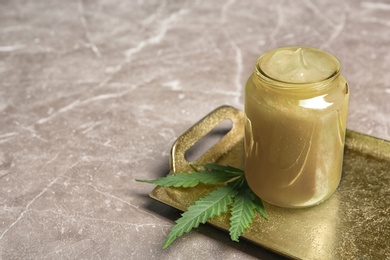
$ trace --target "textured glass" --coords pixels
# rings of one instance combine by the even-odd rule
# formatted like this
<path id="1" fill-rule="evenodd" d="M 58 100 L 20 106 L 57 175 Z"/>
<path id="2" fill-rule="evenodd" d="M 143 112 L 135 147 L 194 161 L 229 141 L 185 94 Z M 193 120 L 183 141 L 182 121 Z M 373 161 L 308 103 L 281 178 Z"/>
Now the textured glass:
<path id="1" fill-rule="evenodd" d="M 270 51 L 259 58 L 253 75 L 248 79 L 245 90 L 245 145 L 246 157 L 245 172 L 248 183 L 253 191 L 262 199 L 272 204 L 284 207 L 305 207 L 318 204 L 328 198 L 336 189 L 341 178 L 343 154 L 349 93 L 346 81 L 340 74 L 340 66 L 336 59 L 329 54 L 312 48 L 291 47 Z"/>

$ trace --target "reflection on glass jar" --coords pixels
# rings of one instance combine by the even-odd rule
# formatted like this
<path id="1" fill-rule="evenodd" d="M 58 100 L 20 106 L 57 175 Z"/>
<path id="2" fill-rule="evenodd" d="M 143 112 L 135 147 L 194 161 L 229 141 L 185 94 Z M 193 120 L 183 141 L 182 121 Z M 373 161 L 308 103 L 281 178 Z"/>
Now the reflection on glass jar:
<path id="1" fill-rule="evenodd" d="M 340 65 L 336 58 L 326 52 L 312 48 L 304 47 L 287 47 L 270 51 L 262 55 L 258 60 L 254 72 L 248 80 L 245 89 L 245 111 L 246 115 L 245 134 L 245 152 L 246 156 L 245 165 L 246 178 L 251 189 L 262 199 L 272 204 L 284 207 L 305 207 L 315 205 L 323 201 L 330 196 L 338 186 L 341 176 L 349 92 L 348 85 L 340 73 Z"/>

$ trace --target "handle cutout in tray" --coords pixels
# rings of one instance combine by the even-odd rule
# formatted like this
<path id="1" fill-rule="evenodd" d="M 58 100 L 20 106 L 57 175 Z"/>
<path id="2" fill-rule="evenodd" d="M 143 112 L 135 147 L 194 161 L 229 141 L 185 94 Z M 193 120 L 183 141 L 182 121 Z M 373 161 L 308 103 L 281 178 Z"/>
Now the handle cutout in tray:
<path id="1" fill-rule="evenodd" d="M 231 131 L 233 127 L 233 123 L 231 119 L 225 119 L 215 127 L 208 133 L 200 139 L 192 146 L 185 152 L 184 157 L 186 161 L 190 162 L 194 162 L 198 160 L 205 153 L 215 145 L 227 134 Z"/>
<path id="2" fill-rule="evenodd" d="M 243 138 L 244 132 L 244 113 L 230 106 L 221 106 L 210 113 L 203 118 L 179 137 L 172 146 L 171 152 L 170 165 L 171 173 L 180 172 L 185 172 L 193 170 L 191 164 L 203 164 L 216 161 L 234 146 Z M 220 138 L 216 138 L 214 142 L 208 144 L 212 147 L 210 149 L 205 148 L 198 151 L 191 151 L 187 155 L 187 151 L 191 149 L 198 150 L 197 145 L 202 146 L 198 142 L 211 132 L 211 136 L 213 136 L 213 129 L 215 129 L 217 133 L 221 133 Z M 231 128 L 228 132 L 227 130 L 221 132 L 220 127 L 225 128 L 229 121 L 231 121 Z M 210 142 L 207 137 L 204 142 Z"/>

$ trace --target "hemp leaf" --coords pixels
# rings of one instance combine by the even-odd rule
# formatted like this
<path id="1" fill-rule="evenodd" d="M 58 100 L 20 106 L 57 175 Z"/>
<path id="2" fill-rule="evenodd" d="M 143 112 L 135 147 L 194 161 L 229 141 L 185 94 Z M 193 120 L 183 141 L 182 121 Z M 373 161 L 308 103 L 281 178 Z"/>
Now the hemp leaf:
<path id="1" fill-rule="evenodd" d="M 229 232 L 232 240 L 238 242 L 241 235 L 250 225 L 254 218 L 255 212 L 258 212 L 264 219 L 269 220 L 261 200 L 250 189 L 245 179 L 244 171 L 234 167 L 215 164 L 205 164 L 202 170 L 195 170 L 190 173 L 183 173 L 175 174 L 160 178 L 156 180 L 135 180 L 141 182 L 150 183 L 165 187 L 194 187 L 200 183 L 207 184 L 217 184 L 226 183 L 222 186 L 219 186 L 213 191 L 197 200 L 194 204 L 188 207 L 186 212 L 183 213 L 171 230 L 163 246 L 163 249 L 167 248 L 175 239 L 190 231 L 193 228 L 198 227 L 200 223 L 204 224 L 207 220 L 226 212 L 231 208 L 231 212 Z"/>
<path id="2" fill-rule="evenodd" d="M 262 217 L 268 220 L 268 217 L 265 211 L 261 200 L 252 193 L 245 180 L 239 188 L 238 193 L 235 198 L 231 208 L 230 226 L 229 231 L 232 240 L 237 242 L 242 233 L 249 227 L 253 220 L 255 212 L 256 210 L 260 213 Z"/>
<path id="3" fill-rule="evenodd" d="M 223 212 L 225 212 L 228 210 L 228 206 L 232 203 L 235 193 L 234 188 L 230 185 L 225 185 L 227 186 L 222 186 L 211 192 L 206 196 L 198 200 L 192 205 L 188 207 L 187 211 L 183 213 L 181 218 L 176 221 L 176 225 L 172 228 L 164 245 L 163 244 L 163 249 L 167 248 L 176 238 L 188 232 L 193 228 L 198 227 L 200 223 L 204 224 L 208 219 L 219 215 Z"/>
<path id="4" fill-rule="evenodd" d="M 231 171 L 230 172 L 226 171 L 222 171 L 219 169 L 212 168 L 207 168 L 207 164 L 205 170 L 198 172 L 195 171 L 191 173 L 180 173 L 169 175 L 165 177 L 160 178 L 156 180 L 135 180 L 139 182 L 144 182 L 158 185 L 164 187 L 192 187 L 196 186 L 200 183 L 207 184 L 211 184 L 224 183 L 237 177 L 241 176 L 243 173 Z"/>

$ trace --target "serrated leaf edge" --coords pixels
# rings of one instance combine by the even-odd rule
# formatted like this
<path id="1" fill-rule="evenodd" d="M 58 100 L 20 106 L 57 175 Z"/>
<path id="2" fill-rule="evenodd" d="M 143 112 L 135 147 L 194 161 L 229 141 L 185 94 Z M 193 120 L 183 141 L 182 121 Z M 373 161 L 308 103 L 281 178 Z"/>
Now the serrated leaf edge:
<path id="1" fill-rule="evenodd" d="M 247 229 L 253 221 L 255 213 L 255 209 L 256 207 L 251 199 L 252 198 L 245 193 L 241 188 L 237 195 L 236 195 L 232 204 L 231 211 L 230 223 L 229 228 L 229 232 L 230 236 L 233 241 L 239 242 L 239 238 Z"/>
<path id="2" fill-rule="evenodd" d="M 137 179 L 136 181 L 158 185 L 164 187 L 184 187 L 184 188 L 197 186 L 199 183 L 208 184 L 213 184 L 224 183 L 229 182 L 240 177 L 237 173 L 230 172 L 208 171 L 203 171 L 188 173 L 177 173 L 156 179 L 157 180 L 141 180 Z"/>
<path id="3" fill-rule="evenodd" d="M 198 200 L 192 205 L 188 207 L 187 211 L 183 213 L 181 218 L 178 219 L 168 235 L 166 240 L 163 246 L 163 249 L 167 248 L 175 239 L 179 237 L 188 232 L 194 228 L 198 227 L 201 223 L 203 224 L 209 219 L 213 217 L 218 216 L 222 213 L 228 211 L 228 207 L 233 201 L 235 191 L 233 185 L 224 185 L 226 186 L 221 186 L 204 197 Z M 217 196 L 216 201 L 213 202 L 213 197 Z M 193 215 L 195 211 L 196 215 Z"/>

